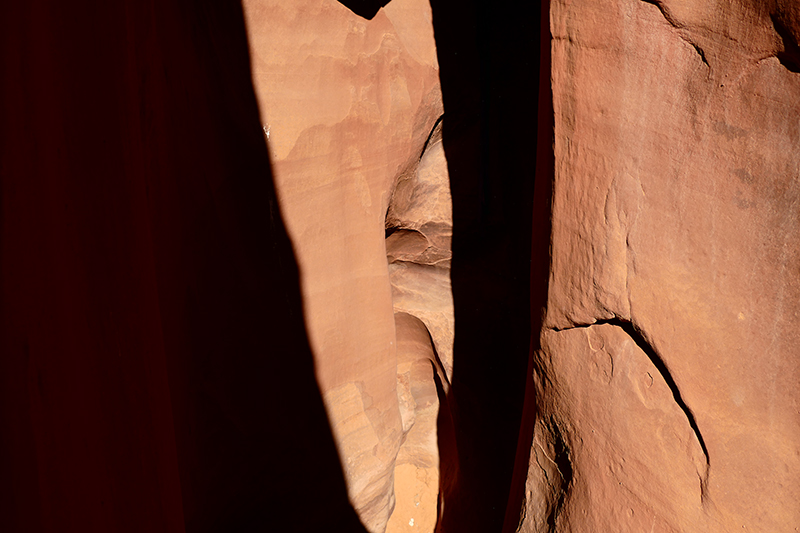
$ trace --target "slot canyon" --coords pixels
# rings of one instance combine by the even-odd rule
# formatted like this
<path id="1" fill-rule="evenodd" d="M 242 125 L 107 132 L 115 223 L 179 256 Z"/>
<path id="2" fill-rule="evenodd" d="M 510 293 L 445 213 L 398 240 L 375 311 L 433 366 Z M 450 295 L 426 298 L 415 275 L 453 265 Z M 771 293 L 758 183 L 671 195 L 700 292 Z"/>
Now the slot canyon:
<path id="1" fill-rule="evenodd" d="M 80 1 L 76 4 L 44 0 L 0 5 L 0 459 L 0 532 L 166 532 L 540 533 L 800 531 L 800 6 L 796 0 L 560 0 L 500 3 L 445 0 Z"/>

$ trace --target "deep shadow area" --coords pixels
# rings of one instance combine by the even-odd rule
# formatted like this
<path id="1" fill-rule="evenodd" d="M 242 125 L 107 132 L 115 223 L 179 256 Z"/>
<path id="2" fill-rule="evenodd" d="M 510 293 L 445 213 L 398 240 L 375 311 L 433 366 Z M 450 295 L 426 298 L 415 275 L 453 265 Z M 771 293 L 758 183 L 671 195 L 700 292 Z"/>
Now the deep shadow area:
<path id="1" fill-rule="evenodd" d="M 382 7 L 389 3 L 390 0 L 338 0 L 341 4 L 345 6 L 357 15 L 368 20 L 372 19 Z"/>
<path id="2" fill-rule="evenodd" d="M 551 266 L 552 203 L 554 176 L 554 117 L 551 78 L 551 61 L 550 6 L 549 2 L 539 2 L 539 60 L 538 71 L 536 152 L 531 244 L 531 286 L 530 298 L 531 320 L 531 355 L 526 373 L 525 397 L 514 469 L 503 531 L 510 533 L 516 531 L 524 511 L 526 503 L 526 485 L 530 455 L 533 442 L 534 425 L 539 415 L 537 407 L 533 380 L 534 368 L 534 353 L 541 349 L 541 336 L 547 303 Z"/>
<path id="3" fill-rule="evenodd" d="M 785 24 L 781 16 L 771 13 L 770 18 L 775 30 L 782 42 L 783 50 L 777 53 L 776 56 L 783 66 L 790 71 L 796 73 L 800 73 L 800 48 L 794 35 L 790 28 Z"/>
<path id="4" fill-rule="evenodd" d="M 296 261 L 277 204 L 252 84 L 242 8 L 237 2 L 46 2 L 5 2 L 0 10 L 0 115 L 0 467 L 0 530 L 11 532 L 65 531 L 74 532 L 365 531 L 348 501 L 342 471 L 316 380 L 304 324 Z"/>
<path id="5" fill-rule="evenodd" d="M 557 469 L 561 477 L 561 483 L 554 480 L 558 485 L 556 489 L 558 496 L 554 506 L 547 515 L 547 523 L 551 531 L 556 531 L 557 523 L 557 519 L 562 509 L 572 482 L 574 473 L 570 456 L 570 450 L 564 438 L 558 425 L 551 419 L 548 424 L 549 430 L 553 437 L 554 450 L 555 454 L 554 459 Z"/>
<path id="6" fill-rule="evenodd" d="M 453 462 L 456 479 L 442 482 L 443 511 L 437 530 L 449 533 L 468 531 L 499 532 L 504 526 L 517 528 L 513 520 L 505 520 L 507 514 L 518 517 L 522 499 L 534 410 L 526 409 L 526 424 L 522 424 L 530 355 L 533 344 L 532 314 L 539 322 L 547 276 L 540 261 L 549 262 L 548 247 L 541 248 L 543 234 L 549 247 L 549 229 L 539 226 L 534 234 L 533 202 L 539 132 L 540 3 L 497 4 L 474 1 L 432 0 L 433 21 L 445 110 L 443 142 L 448 164 L 453 202 L 452 286 L 455 311 L 454 367 L 450 401 L 455 435 L 455 449 L 441 448 L 442 463 Z M 537 206 L 537 222 L 549 221 L 549 187 L 545 185 L 546 204 Z"/>

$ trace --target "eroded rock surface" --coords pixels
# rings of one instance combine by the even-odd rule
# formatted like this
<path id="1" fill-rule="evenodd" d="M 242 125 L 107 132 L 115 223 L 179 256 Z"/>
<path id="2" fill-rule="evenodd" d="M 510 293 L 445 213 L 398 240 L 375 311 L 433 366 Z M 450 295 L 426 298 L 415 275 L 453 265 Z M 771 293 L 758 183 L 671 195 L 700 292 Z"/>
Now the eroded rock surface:
<path id="1" fill-rule="evenodd" d="M 404 439 L 398 456 L 395 477 L 397 507 L 386 529 L 389 533 L 412 532 L 433 532 L 438 518 L 439 480 L 440 471 L 437 435 L 437 418 L 440 406 L 439 395 L 444 396 L 449 390 L 453 366 L 454 313 L 450 276 L 452 221 L 452 205 L 446 162 L 442 145 L 440 119 L 432 130 L 418 164 L 398 178 L 388 209 L 386 221 L 387 232 L 386 247 L 396 320 L 399 387 L 403 417 Z"/>
<path id="2" fill-rule="evenodd" d="M 800 398 L 800 248 L 797 236 L 800 229 L 800 79 L 796 62 L 797 10 L 782 2 L 553 1 L 551 7 L 553 101 L 555 121 L 552 259 L 548 305 L 541 351 L 536 357 L 539 412 L 530 461 L 526 515 L 521 531 L 793 531 L 800 522 L 800 417 L 797 405 Z"/>
<path id="3" fill-rule="evenodd" d="M 423 321 L 430 332 L 447 381 L 452 378 L 454 329 L 453 302 L 450 278 L 452 223 L 452 203 L 447 165 L 441 139 L 441 121 L 439 121 L 427 140 L 425 150 L 416 166 L 398 178 L 387 213 L 386 223 L 387 231 L 386 246 L 395 312 L 407 312 Z"/>

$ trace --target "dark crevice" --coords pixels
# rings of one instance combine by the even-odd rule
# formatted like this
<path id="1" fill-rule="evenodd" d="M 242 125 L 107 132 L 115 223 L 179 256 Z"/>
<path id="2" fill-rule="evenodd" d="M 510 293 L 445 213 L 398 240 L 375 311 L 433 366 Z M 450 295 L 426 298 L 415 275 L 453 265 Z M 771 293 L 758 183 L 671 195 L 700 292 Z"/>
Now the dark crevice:
<path id="1" fill-rule="evenodd" d="M 401 314 L 410 316 L 419 321 L 425 328 L 430 343 L 432 356 L 430 360 L 434 371 L 434 379 L 436 380 L 437 392 L 441 388 L 445 393 L 448 392 L 451 384 L 440 358 L 434 339 L 426 323 L 419 317 L 411 313 L 401 311 L 396 313 L 397 316 Z"/>
<path id="2" fill-rule="evenodd" d="M 672 26 L 677 29 L 684 28 L 672 15 L 664 6 L 660 0 L 641 0 L 642 2 L 653 5 L 658 8 L 658 9 L 667 22 Z"/>
<path id="3" fill-rule="evenodd" d="M 452 412 L 452 407 L 449 397 L 450 386 L 445 373 L 437 371 L 436 364 L 432 360 L 433 371 L 433 377 L 439 401 L 439 411 L 437 417 L 437 445 L 440 455 L 439 471 L 440 481 L 440 488 L 437 500 L 437 531 L 439 521 L 443 514 L 444 496 L 458 481 L 458 451 Z"/>
<path id="4" fill-rule="evenodd" d="M 438 117 L 438 118 L 431 129 L 426 139 L 422 149 L 420 153 L 419 160 L 421 161 L 429 145 L 432 138 L 436 132 L 444 117 L 444 113 Z"/>
<path id="5" fill-rule="evenodd" d="M 357 15 L 369 20 L 373 18 L 381 8 L 388 4 L 389 0 L 339 0 L 340 3 Z"/>
<path id="6" fill-rule="evenodd" d="M 410 170 L 413 176 L 416 167 L 412 164 L 409 168 L 402 172 L 396 180 L 391 192 L 391 197 L 384 216 L 386 223 L 385 238 L 388 238 L 391 234 L 400 229 L 407 229 L 394 226 L 389 220 L 389 214 L 394 200 L 394 196 L 399 182 L 407 177 Z M 417 163 L 421 161 L 431 141 L 436 134 L 438 129 L 441 133 L 441 126 L 444 114 L 439 116 L 430 130 L 421 150 Z"/>
<path id="7" fill-rule="evenodd" d="M 387 238 L 395 233 L 401 234 L 404 233 L 417 234 L 427 239 L 422 231 L 413 228 L 400 226 L 390 226 L 385 229 L 385 237 Z"/>
<path id="8" fill-rule="evenodd" d="M 640 0 L 643 2 L 657 7 L 664 19 L 674 28 L 680 30 L 686 30 L 685 26 L 676 19 L 669 11 L 660 0 Z M 698 44 L 687 38 L 684 32 L 679 32 L 680 38 L 690 44 L 700 57 L 702 61 L 707 67 L 711 68 L 704 51 Z"/>
<path id="9" fill-rule="evenodd" d="M 800 48 L 795 38 L 788 27 L 783 24 L 776 14 L 772 14 L 770 17 L 775 29 L 782 41 L 783 45 L 783 50 L 775 54 L 776 57 L 787 70 L 796 73 L 800 73 Z"/>
<path id="10" fill-rule="evenodd" d="M 516 459 L 521 436 L 531 342 L 531 273 L 534 189 L 539 123 L 538 104 L 541 13 L 550 3 L 519 3 L 512 6 L 475 1 L 432 0 L 431 9 L 445 116 L 440 125 L 449 178 L 453 212 L 451 279 L 455 325 L 451 387 L 447 397 L 451 409 L 439 411 L 452 425 L 452 442 L 440 440 L 440 497 L 444 500 L 436 532 L 503 531 L 509 508 L 508 532 L 517 526 L 527 463 Z"/>
<path id="11" fill-rule="evenodd" d="M 710 68 L 710 65 L 707 60 L 704 52 L 702 48 L 698 45 L 697 44 L 687 40 L 698 54 L 705 65 Z"/>
<path id="12" fill-rule="evenodd" d="M 556 531 L 556 521 L 567 497 L 568 491 L 573 479 L 573 472 L 572 463 L 570 459 L 570 450 L 561 432 L 559 426 L 552 419 L 548 425 L 550 433 L 553 437 L 554 455 L 553 461 L 557 466 L 561 479 L 561 485 L 559 488 L 558 500 L 548 516 L 547 521 L 551 531 Z"/>
<path id="13" fill-rule="evenodd" d="M 573 329 L 589 328 L 596 325 L 607 324 L 621 328 L 648 357 L 660 374 L 672 392 L 674 400 L 684 413 L 698 441 L 705 456 L 706 464 L 710 465 L 709 453 L 692 411 L 686 404 L 678 387 L 671 373 L 663 359 L 646 338 L 639 328 L 630 321 L 615 317 L 610 319 L 603 319 L 591 324 L 582 324 L 564 328 L 553 328 L 554 331 L 563 331 Z"/>

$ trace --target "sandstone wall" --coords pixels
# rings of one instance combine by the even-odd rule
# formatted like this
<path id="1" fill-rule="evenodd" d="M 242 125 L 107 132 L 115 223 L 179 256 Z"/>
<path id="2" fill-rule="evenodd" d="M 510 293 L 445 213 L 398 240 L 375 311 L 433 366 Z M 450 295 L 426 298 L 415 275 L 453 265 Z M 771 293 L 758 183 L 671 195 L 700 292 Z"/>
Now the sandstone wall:
<path id="1" fill-rule="evenodd" d="M 764 2 L 554 1 L 550 9 L 555 168 L 552 220 L 552 258 L 546 319 L 536 363 L 538 417 L 530 459 L 526 515 L 521 531 L 794 531 L 800 522 L 800 412 L 797 405 L 800 394 L 800 248 L 798 242 L 800 199 L 800 77 L 796 63 L 797 6 Z"/>
<path id="2" fill-rule="evenodd" d="M 248 0 L 244 2 L 248 22 L 254 79 L 283 213 L 300 265 L 306 322 L 315 358 L 316 370 L 348 483 L 351 501 L 370 531 L 383 531 L 396 504 L 394 482 L 396 459 L 415 422 L 429 420 L 425 431 L 401 455 L 401 475 L 412 487 L 399 494 L 406 518 L 393 529 L 402 531 L 402 524 L 435 522 L 438 487 L 435 424 L 438 401 L 432 373 L 433 348 L 424 334 L 402 320 L 396 332 L 392 292 L 404 283 L 390 281 L 386 246 L 387 212 L 398 182 L 415 183 L 421 158 L 443 109 L 429 6 L 424 0 L 404 0 L 393 2 L 368 21 L 333 0 L 290 1 Z M 410 197 L 399 208 L 405 216 L 389 225 L 417 232 L 429 219 L 412 210 L 415 200 Z M 415 247 L 396 242 L 401 233 L 394 234 L 394 250 L 408 266 Z M 415 491 L 416 464 L 422 465 L 427 480 Z M 438 319 L 448 312 L 449 287 L 445 282 L 442 304 Z M 437 234 L 449 250 L 449 228 L 439 225 Z M 420 283 L 405 292 L 419 290 Z"/>

